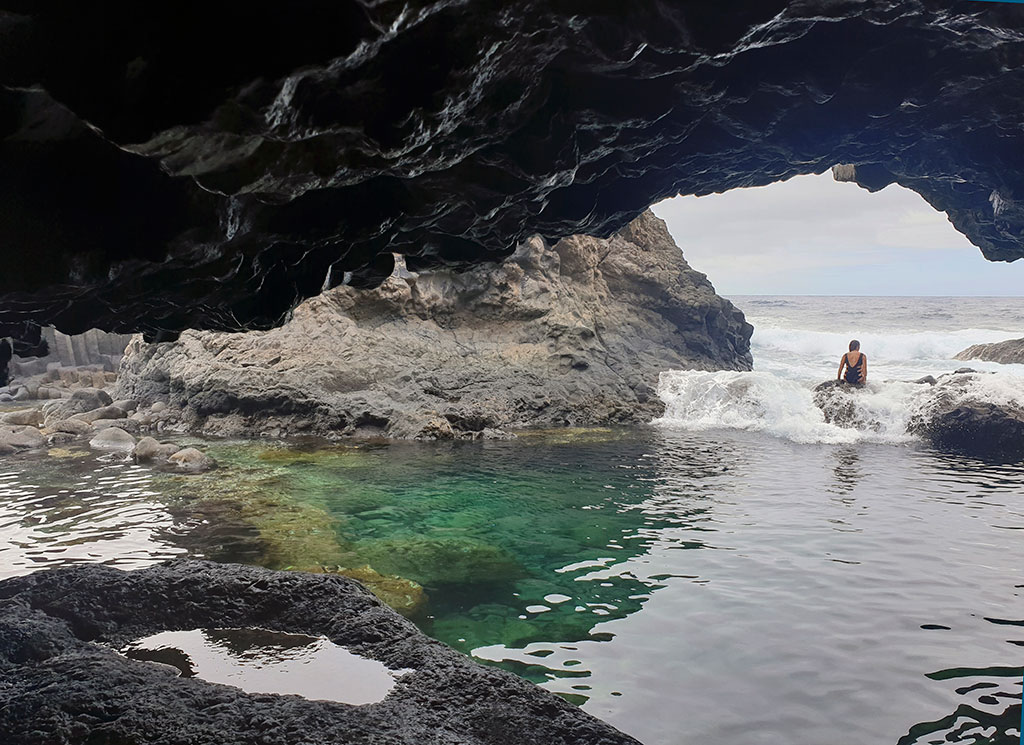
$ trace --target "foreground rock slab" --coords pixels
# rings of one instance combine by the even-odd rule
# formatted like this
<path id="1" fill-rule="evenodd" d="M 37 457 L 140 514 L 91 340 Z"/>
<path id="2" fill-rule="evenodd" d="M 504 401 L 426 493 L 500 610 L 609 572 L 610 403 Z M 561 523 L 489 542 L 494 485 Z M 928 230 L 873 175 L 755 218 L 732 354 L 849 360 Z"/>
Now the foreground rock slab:
<path id="1" fill-rule="evenodd" d="M 553 695 L 509 673 L 475 663 L 446 646 L 427 637 L 351 579 L 334 574 L 316 575 L 196 561 L 174 561 L 131 573 L 89 564 L 0 581 L 0 730 L 8 742 L 30 745 L 58 743 L 105 743 L 217 745 L 408 743 L 615 745 L 638 742 Z M 126 659 L 113 650 L 129 642 L 160 631 L 219 627 L 252 627 L 326 637 L 360 655 L 380 661 L 393 670 L 410 669 L 381 703 L 357 706 L 268 694 L 254 694 L 193 678 L 180 678 L 163 666 Z"/>

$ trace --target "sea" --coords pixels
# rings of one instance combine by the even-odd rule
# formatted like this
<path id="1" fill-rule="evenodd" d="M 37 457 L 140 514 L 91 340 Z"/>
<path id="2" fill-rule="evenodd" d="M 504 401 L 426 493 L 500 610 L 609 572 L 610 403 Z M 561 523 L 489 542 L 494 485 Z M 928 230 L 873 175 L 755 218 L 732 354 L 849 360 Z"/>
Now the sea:
<path id="1" fill-rule="evenodd" d="M 904 431 L 929 386 L 911 381 L 968 366 L 990 373 L 973 393 L 1011 404 L 1024 396 L 1023 366 L 952 360 L 966 346 L 1024 336 L 1024 298 L 757 297 L 732 298 L 754 325 L 752 372 L 663 371 L 659 386 L 666 414 L 645 427 L 525 432 L 511 441 L 417 443 L 195 440 L 220 463 L 215 472 L 183 478 L 72 447 L 4 460 L 0 467 L 0 577 L 86 560 L 134 570 L 167 558 L 190 556 L 292 569 L 366 566 L 419 583 L 426 600 L 413 619 L 423 631 L 485 664 L 502 667 L 547 688 L 649 745 L 922 745 L 934 743 L 1017 744 L 1020 739 L 1024 638 L 1024 463 L 991 462 L 936 450 Z M 828 425 L 811 400 L 813 385 L 835 377 L 840 357 L 855 337 L 869 360 L 869 385 L 861 399 L 880 426 L 861 431 Z"/>

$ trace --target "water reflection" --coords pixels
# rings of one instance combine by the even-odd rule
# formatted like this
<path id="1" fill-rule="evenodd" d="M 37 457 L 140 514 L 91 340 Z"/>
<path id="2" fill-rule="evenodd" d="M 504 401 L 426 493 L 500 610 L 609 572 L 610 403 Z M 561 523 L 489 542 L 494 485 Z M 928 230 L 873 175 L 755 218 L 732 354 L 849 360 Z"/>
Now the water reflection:
<path id="1" fill-rule="evenodd" d="M 1023 668 L 994 667 L 985 669 L 960 668 L 940 671 L 926 676 L 932 679 L 956 684 L 955 693 L 961 702 L 952 713 L 935 720 L 914 725 L 906 734 L 898 740 L 897 745 L 930 745 L 934 743 L 955 743 L 997 745 L 1019 745 L 1021 738 L 1021 705 Z"/>
<path id="2" fill-rule="evenodd" d="M 152 490 L 150 471 L 131 464 L 98 460 L 91 457 L 57 459 L 44 456 L 7 462 L 9 470 L 0 475 L 0 567 L 0 578 L 73 562 L 104 562 L 128 569 L 137 568 L 184 553 L 185 549 L 173 544 L 174 521 L 161 504 L 158 493 Z"/>

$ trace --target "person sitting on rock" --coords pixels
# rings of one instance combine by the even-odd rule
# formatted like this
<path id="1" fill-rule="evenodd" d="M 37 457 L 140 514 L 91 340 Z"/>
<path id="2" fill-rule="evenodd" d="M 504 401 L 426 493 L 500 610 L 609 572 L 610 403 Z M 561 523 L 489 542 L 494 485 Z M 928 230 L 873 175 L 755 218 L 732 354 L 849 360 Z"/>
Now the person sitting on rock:
<path id="1" fill-rule="evenodd" d="M 866 356 L 860 351 L 860 341 L 852 340 L 849 345 L 849 351 L 844 354 L 840 362 L 837 379 L 842 381 L 845 367 L 845 382 L 852 385 L 864 385 L 867 381 L 867 363 Z"/>

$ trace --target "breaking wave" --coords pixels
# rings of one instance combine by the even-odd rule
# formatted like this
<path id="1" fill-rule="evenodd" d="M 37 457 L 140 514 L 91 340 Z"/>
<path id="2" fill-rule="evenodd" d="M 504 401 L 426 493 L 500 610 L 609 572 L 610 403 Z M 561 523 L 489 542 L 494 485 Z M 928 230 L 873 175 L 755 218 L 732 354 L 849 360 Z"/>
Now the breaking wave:
<path id="1" fill-rule="evenodd" d="M 669 371 L 661 374 L 657 392 L 667 406 L 664 415 L 653 423 L 660 426 L 693 430 L 734 429 L 760 432 L 802 443 L 842 444 L 863 441 L 899 443 L 915 439 L 907 431 L 907 425 L 916 414 L 925 414 L 941 396 L 1006 405 L 1024 406 L 1024 378 L 1006 374 L 984 374 L 965 381 L 953 391 L 950 387 L 897 381 L 873 381 L 852 396 L 860 428 L 841 427 L 826 421 L 823 412 L 815 405 L 812 385 L 766 372 L 722 372 Z"/>

